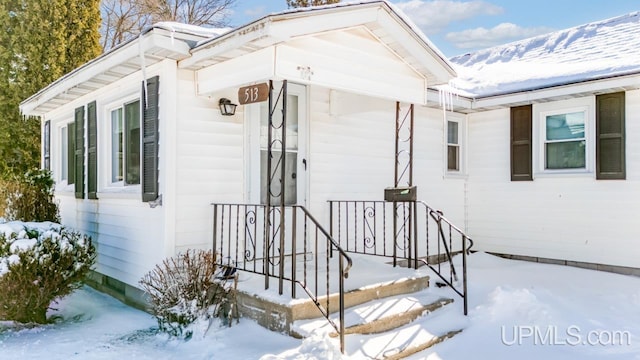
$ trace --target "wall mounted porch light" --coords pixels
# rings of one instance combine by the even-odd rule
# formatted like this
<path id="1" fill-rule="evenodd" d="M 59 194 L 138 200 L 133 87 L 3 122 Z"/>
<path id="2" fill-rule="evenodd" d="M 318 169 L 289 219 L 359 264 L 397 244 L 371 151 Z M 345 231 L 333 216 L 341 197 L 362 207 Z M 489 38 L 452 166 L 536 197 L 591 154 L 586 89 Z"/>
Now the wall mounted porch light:
<path id="1" fill-rule="evenodd" d="M 223 116 L 233 116 L 235 113 L 235 109 L 236 111 L 237 104 L 233 104 L 229 99 L 225 98 L 221 98 L 219 101 L 219 105 L 220 111 Z"/>

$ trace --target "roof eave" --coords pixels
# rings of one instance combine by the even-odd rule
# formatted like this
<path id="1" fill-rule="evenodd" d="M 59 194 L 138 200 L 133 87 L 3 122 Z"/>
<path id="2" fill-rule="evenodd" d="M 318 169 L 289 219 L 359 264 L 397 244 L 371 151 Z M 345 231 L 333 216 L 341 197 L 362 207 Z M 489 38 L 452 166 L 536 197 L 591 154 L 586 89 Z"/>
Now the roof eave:
<path id="1" fill-rule="evenodd" d="M 626 73 L 603 76 L 597 78 L 585 79 L 560 83 L 556 83 L 551 85 L 499 94 L 495 94 L 484 96 L 470 97 L 459 95 L 454 95 L 456 102 L 455 111 L 470 113 L 505 108 L 516 106 L 555 101 L 573 98 L 614 92 L 619 91 L 627 91 L 640 89 L 640 69 Z M 434 89 L 430 89 L 435 94 L 438 90 Z M 464 106 L 460 104 L 468 104 L 468 106 Z"/>
<path id="2" fill-rule="evenodd" d="M 114 82 L 141 69 L 142 61 L 136 61 L 144 54 L 146 65 L 162 60 L 158 58 L 152 58 L 155 52 L 162 51 L 167 57 L 178 60 L 189 56 L 189 47 L 185 42 L 172 39 L 155 31 L 155 28 L 149 28 L 138 37 L 126 42 L 73 70 L 55 81 L 20 103 L 20 111 L 25 115 L 42 116 L 58 105 L 46 105 L 51 101 L 57 98 L 59 103 L 68 103 L 87 93 Z M 95 81 L 100 77 L 107 80 Z"/>
<path id="3" fill-rule="evenodd" d="M 422 65 L 423 70 L 428 72 L 432 75 L 430 85 L 446 83 L 457 74 L 451 65 L 439 51 L 422 36 L 417 33 L 417 29 L 405 17 L 398 13 L 385 1 L 372 1 L 368 2 L 346 4 L 338 6 L 319 7 L 301 11 L 288 11 L 281 13 L 268 15 L 262 18 L 214 39 L 207 41 L 192 49 L 192 56 L 180 62 L 179 67 L 193 70 L 197 70 L 210 65 L 216 57 L 224 58 L 224 54 L 230 51 L 245 47 L 250 48 L 262 48 L 283 42 L 289 39 L 315 33 L 370 24 L 375 24 L 392 34 L 400 28 L 404 29 L 405 38 L 401 39 L 401 44 L 412 57 Z M 336 16 L 330 21 L 318 21 L 312 25 L 307 21 L 301 22 L 296 20 L 306 19 L 311 16 L 317 16 L 324 14 L 341 14 L 345 16 Z M 381 16 L 380 9 L 389 16 Z"/>

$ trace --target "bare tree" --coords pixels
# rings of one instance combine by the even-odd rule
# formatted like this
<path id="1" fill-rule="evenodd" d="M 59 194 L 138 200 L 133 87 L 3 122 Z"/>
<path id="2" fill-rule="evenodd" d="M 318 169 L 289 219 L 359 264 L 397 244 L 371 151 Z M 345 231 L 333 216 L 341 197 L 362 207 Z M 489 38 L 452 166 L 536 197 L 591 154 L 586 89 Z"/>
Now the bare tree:
<path id="1" fill-rule="evenodd" d="M 102 27 L 101 31 L 102 37 L 101 41 L 104 51 L 109 50 L 117 45 L 138 35 L 144 28 L 150 24 L 150 17 L 139 11 L 134 1 L 122 0 L 102 0 L 101 8 L 102 22 Z"/>
<path id="2" fill-rule="evenodd" d="M 162 21 L 172 21 L 190 24 L 194 25 L 219 27 L 227 25 L 227 18 L 229 14 L 229 9 L 235 4 L 236 0 L 135 0 L 139 7 L 139 11 L 150 16 L 153 22 Z"/>
<path id="3" fill-rule="evenodd" d="M 289 8 L 295 8 L 306 7 L 324 5 L 339 3 L 341 1 L 339 0 L 286 0 Z"/>
<path id="4" fill-rule="evenodd" d="M 209 26 L 218 27 L 227 26 L 229 10 L 238 0 L 102 0 L 101 12 L 102 16 L 102 44 L 105 51 L 136 36 L 146 27 L 156 22 L 163 21 L 172 21 L 202 26 Z"/>

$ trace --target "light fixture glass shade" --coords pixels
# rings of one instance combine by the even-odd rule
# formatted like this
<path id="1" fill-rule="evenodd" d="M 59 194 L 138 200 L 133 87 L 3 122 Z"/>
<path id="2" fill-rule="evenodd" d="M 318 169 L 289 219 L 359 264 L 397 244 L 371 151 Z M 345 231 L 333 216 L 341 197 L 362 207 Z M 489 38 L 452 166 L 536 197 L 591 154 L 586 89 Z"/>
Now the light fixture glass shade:
<path id="1" fill-rule="evenodd" d="M 219 105 L 220 111 L 223 116 L 234 116 L 237 105 L 232 103 L 229 99 L 225 98 L 221 98 L 219 101 Z"/>

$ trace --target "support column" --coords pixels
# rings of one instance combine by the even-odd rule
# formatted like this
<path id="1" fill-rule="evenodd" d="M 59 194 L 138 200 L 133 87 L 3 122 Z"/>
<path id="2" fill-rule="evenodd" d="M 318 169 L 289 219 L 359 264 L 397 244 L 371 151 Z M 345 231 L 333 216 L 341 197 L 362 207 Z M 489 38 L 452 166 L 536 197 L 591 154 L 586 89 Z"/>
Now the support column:
<path id="1" fill-rule="evenodd" d="M 269 277 L 275 269 L 276 250 L 278 252 L 279 280 L 279 294 L 283 293 L 285 233 L 285 194 L 286 134 L 287 94 L 287 81 L 284 80 L 279 91 L 275 92 L 273 79 L 269 83 L 267 142 L 267 184 L 264 229 L 264 248 L 265 258 L 264 262 L 265 284 L 265 289 L 269 289 Z M 281 117 L 277 116 L 276 111 L 280 102 L 282 102 Z M 274 151 L 280 151 L 279 157 L 274 158 Z M 274 247 L 277 236 L 279 245 L 278 249 Z M 273 189 L 276 184 L 280 188 Z"/>
<path id="2" fill-rule="evenodd" d="M 414 118 L 414 105 L 410 104 L 404 113 L 400 105 L 400 101 L 396 103 L 395 157 L 394 182 L 394 188 L 407 188 L 413 190 L 413 152 Z M 415 243 L 416 239 L 414 225 L 415 202 L 410 201 L 393 201 L 394 221 L 393 227 L 394 235 L 394 266 L 397 266 L 398 251 L 401 251 L 401 257 L 408 260 L 408 267 L 411 267 L 413 262 L 416 269 L 418 264 L 417 259 L 417 247 Z"/>

